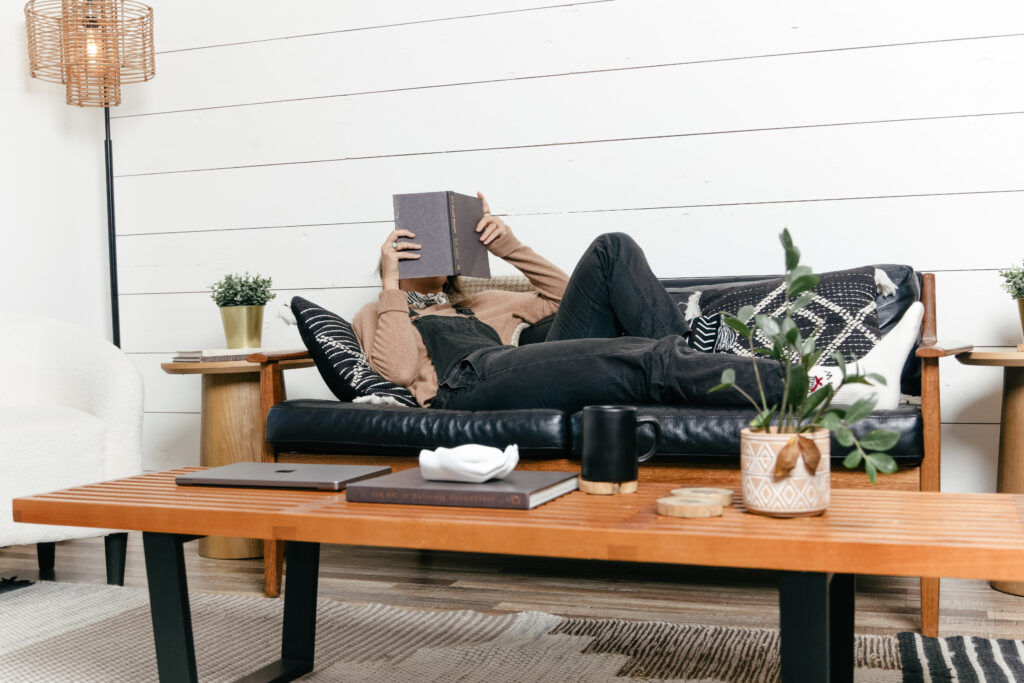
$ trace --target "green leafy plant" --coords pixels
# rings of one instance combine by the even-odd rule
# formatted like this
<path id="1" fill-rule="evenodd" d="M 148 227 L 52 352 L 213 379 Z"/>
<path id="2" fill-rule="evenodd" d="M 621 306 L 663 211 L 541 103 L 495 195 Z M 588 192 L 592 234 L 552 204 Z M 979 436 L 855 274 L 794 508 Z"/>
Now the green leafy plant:
<path id="1" fill-rule="evenodd" d="M 784 381 L 782 396 L 770 404 L 755 360 L 754 371 L 759 401 L 736 384 L 735 370 L 729 369 L 723 371 L 720 383 L 709 392 L 731 389 L 738 391 L 754 405 L 758 415 L 749 423 L 752 428 L 762 430 L 776 429 L 781 433 L 792 433 L 793 437 L 779 455 L 775 474 L 779 476 L 791 470 L 801 456 L 809 469 L 814 472 L 821 456 L 812 439 L 800 435 L 819 429 L 833 430 L 840 445 L 853 448 L 842 463 L 848 468 L 857 468 L 863 463 L 868 477 L 874 484 L 878 472 L 893 473 L 898 468 L 895 460 L 885 452 L 897 444 L 899 433 L 887 430 L 876 430 L 858 439 L 850 428 L 873 411 L 877 401 L 874 395 L 862 398 L 846 409 L 831 406 L 836 390 L 848 384 L 886 384 L 885 378 L 875 373 L 862 376 L 850 370 L 842 353 L 837 352 L 831 355 L 842 377 L 838 387 L 828 384 L 810 393 L 809 370 L 818 364 L 822 352 L 817 349 L 816 340 L 821 328 L 817 328 L 805 337 L 794 320 L 794 314 L 812 302 L 819 279 L 808 266 L 800 265 L 800 252 L 794 245 L 787 229 L 779 235 L 785 252 L 785 303 L 781 316 L 755 314 L 753 306 L 744 306 L 734 314 L 723 312 L 723 321 L 749 342 L 751 354 L 767 355 L 782 364 Z M 757 332 L 769 343 L 764 347 L 755 347 Z"/>
<path id="2" fill-rule="evenodd" d="M 1005 280 L 1002 284 L 1003 289 L 1009 293 L 1012 298 L 1016 299 L 1020 299 L 1024 298 L 1024 261 L 1022 265 L 999 270 L 999 275 Z"/>
<path id="3" fill-rule="evenodd" d="M 268 277 L 263 277 L 258 274 L 251 275 L 247 272 L 243 274 L 227 274 L 219 281 L 210 286 L 212 292 L 211 297 L 219 307 L 244 306 L 255 306 L 264 305 L 277 295 L 270 291 L 272 280 Z"/>

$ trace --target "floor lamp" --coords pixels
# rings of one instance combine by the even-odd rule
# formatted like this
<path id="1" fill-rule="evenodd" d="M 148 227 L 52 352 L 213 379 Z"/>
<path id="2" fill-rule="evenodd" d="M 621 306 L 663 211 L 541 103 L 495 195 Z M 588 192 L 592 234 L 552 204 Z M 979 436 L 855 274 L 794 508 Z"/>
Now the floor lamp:
<path id="1" fill-rule="evenodd" d="M 65 85 L 67 104 L 82 107 L 104 107 L 106 192 L 113 343 L 120 346 L 116 253 L 116 240 L 109 107 L 120 104 L 122 84 L 148 81 L 156 74 L 153 41 L 153 9 L 135 0 L 29 0 L 25 7 L 30 76 Z"/>

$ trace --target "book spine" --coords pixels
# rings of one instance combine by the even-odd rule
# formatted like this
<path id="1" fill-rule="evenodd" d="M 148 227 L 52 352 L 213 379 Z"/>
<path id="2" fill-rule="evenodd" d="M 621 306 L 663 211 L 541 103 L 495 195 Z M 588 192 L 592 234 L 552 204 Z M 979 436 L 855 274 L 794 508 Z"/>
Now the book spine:
<path id="1" fill-rule="evenodd" d="M 529 498 L 526 494 L 514 493 L 480 492 L 465 492 L 410 489 L 390 489 L 378 487 L 349 486 L 346 491 L 346 499 L 351 502 L 380 503 L 446 506 L 518 509 L 528 509 Z"/>
<path id="2" fill-rule="evenodd" d="M 448 210 L 450 225 L 450 232 L 452 243 L 453 271 L 455 275 L 461 275 L 461 263 L 459 255 L 459 244 L 457 232 L 457 223 L 455 207 L 455 199 L 454 192 L 449 191 L 447 194 L 448 204 Z"/>

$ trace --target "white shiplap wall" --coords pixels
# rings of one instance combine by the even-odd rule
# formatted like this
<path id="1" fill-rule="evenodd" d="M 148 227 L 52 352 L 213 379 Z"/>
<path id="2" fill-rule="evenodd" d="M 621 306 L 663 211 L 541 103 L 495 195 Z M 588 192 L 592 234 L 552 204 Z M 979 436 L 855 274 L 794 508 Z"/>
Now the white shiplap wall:
<path id="1" fill-rule="evenodd" d="M 204 288 L 226 272 L 250 270 L 273 276 L 279 303 L 301 293 L 348 317 L 376 294 L 376 250 L 391 226 L 391 193 L 432 189 L 483 190 L 521 238 L 569 271 L 590 238 L 609 230 L 627 230 L 645 247 L 659 276 L 779 271 L 778 231 L 789 226 L 808 263 L 822 271 L 874 262 L 905 262 L 937 273 L 940 334 L 990 346 L 1019 342 L 1013 303 L 999 290 L 996 269 L 1024 256 L 1024 89 L 1024 8 L 1019 3 L 885 2 L 692 3 L 667 0 L 370 2 L 310 0 L 285 4 L 263 0 L 156 0 L 158 77 L 134 91 L 114 120 L 123 342 L 145 371 L 147 386 L 146 467 L 195 463 L 199 420 L 199 379 L 164 375 L 158 365 L 177 349 L 222 346 L 219 316 Z M 994 490 L 999 411 L 999 371 L 944 363 L 944 489 Z M 328 396 L 314 369 L 289 377 L 291 396 Z M 266 344 L 298 344 L 298 334 L 271 314 L 264 330 Z"/>

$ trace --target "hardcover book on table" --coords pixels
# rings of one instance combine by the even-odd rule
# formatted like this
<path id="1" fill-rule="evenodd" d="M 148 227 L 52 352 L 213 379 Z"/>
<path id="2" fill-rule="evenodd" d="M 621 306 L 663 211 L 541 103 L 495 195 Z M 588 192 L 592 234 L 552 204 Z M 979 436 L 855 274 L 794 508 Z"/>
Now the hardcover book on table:
<path id="1" fill-rule="evenodd" d="M 353 502 L 524 509 L 530 509 L 577 489 L 578 485 L 578 474 L 574 472 L 562 472 L 515 470 L 506 478 L 477 483 L 424 480 L 419 467 L 349 484 L 346 491 L 346 500 Z"/>
<path id="2" fill-rule="evenodd" d="M 400 237 L 398 241 L 413 242 L 421 244 L 420 259 L 399 260 L 399 277 L 409 278 L 457 275 L 490 278 L 488 251 L 480 241 L 476 228 L 483 215 L 482 201 L 478 198 L 448 191 L 393 195 L 395 229 L 405 229 L 415 234 L 415 239 Z"/>

